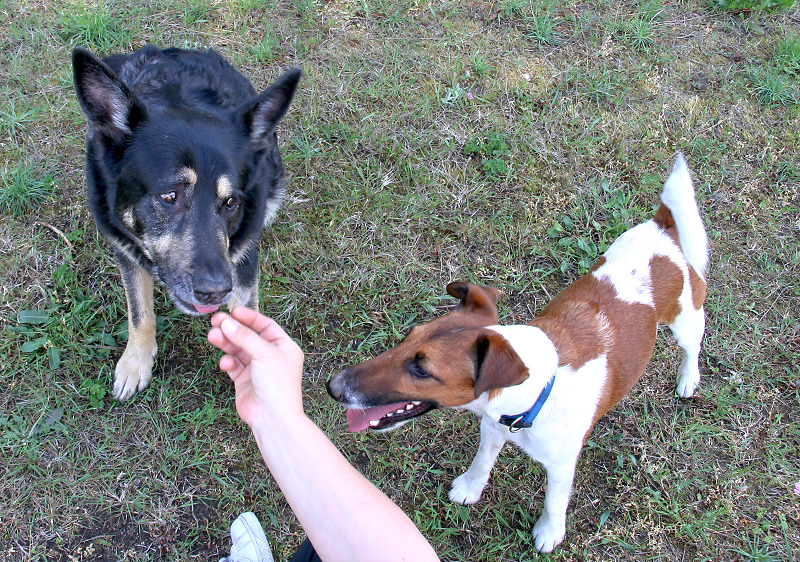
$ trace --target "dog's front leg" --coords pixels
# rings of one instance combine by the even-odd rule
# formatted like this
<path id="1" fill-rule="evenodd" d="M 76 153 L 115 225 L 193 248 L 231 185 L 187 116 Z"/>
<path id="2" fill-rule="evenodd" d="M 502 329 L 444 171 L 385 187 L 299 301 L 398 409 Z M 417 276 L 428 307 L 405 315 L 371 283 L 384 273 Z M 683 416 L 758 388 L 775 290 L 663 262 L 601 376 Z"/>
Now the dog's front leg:
<path id="1" fill-rule="evenodd" d="M 543 463 L 545 467 L 547 476 L 547 487 L 543 512 L 534 527 L 532 532 L 536 547 L 539 552 L 550 552 L 564 539 L 566 524 L 566 513 L 573 483 L 577 459 L 577 454 L 573 459 L 565 462 L 553 462 Z"/>
<path id="2" fill-rule="evenodd" d="M 481 417 L 481 438 L 479 448 L 468 470 L 453 481 L 449 495 L 451 501 L 462 504 L 474 504 L 479 500 L 482 492 L 488 481 L 491 470 L 506 439 L 504 434 L 498 430 L 494 421 L 487 417 Z"/>
<path id="3" fill-rule="evenodd" d="M 116 253 L 122 274 L 128 309 L 128 343 L 124 352 L 116 366 L 114 379 L 113 396 L 123 402 L 148 386 L 152 377 L 152 369 L 157 349 L 155 334 L 156 325 L 153 304 L 153 277 L 137 263 L 120 252 Z"/>

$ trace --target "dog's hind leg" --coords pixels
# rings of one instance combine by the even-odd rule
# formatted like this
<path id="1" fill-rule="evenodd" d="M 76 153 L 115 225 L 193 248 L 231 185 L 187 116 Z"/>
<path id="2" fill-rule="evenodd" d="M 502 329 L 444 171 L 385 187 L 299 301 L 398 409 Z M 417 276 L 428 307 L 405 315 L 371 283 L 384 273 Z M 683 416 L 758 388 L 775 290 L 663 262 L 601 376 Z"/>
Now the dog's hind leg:
<path id="1" fill-rule="evenodd" d="M 683 398 L 691 397 L 699 383 L 700 379 L 698 360 L 705 327 L 705 318 L 703 306 L 699 310 L 691 309 L 682 311 L 669 326 L 683 352 L 682 362 L 679 368 L 676 393 Z"/>
<path id="2" fill-rule="evenodd" d="M 506 439 L 503 433 L 497 429 L 495 422 L 487 417 L 481 417 L 481 436 L 479 448 L 468 470 L 453 481 L 449 495 L 451 501 L 462 504 L 474 504 L 479 500 L 482 492 L 488 481 L 491 470 Z"/>
<path id="3" fill-rule="evenodd" d="M 122 274 L 128 309 L 128 343 L 124 352 L 116 366 L 114 379 L 113 396 L 123 402 L 148 386 L 152 377 L 152 369 L 157 348 L 155 333 L 156 325 L 153 304 L 153 277 L 139 265 L 120 252 L 116 252 Z"/>

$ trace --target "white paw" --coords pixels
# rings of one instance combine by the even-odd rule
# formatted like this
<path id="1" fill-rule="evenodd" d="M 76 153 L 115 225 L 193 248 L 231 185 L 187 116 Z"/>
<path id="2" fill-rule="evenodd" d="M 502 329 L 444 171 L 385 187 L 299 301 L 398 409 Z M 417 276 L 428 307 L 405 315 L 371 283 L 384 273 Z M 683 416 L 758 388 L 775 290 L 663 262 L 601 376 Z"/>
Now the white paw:
<path id="1" fill-rule="evenodd" d="M 449 495 L 450 500 L 456 503 L 467 505 L 477 503 L 481 497 L 482 491 L 486 484 L 486 482 L 477 481 L 471 478 L 468 472 L 458 477 L 453 481 Z"/>
<path id="2" fill-rule="evenodd" d="M 154 345 L 151 350 L 148 346 L 141 347 L 129 344 L 116 366 L 114 378 L 113 395 L 118 401 L 125 401 L 148 386 L 152 378 L 152 370 L 156 349 Z"/>
<path id="3" fill-rule="evenodd" d="M 700 378 L 699 374 L 695 375 L 686 374 L 679 379 L 676 390 L 678 395 L 682 398 L 688 398 L 692 396 L 699 383 Z"/>
<path id="4" fill-rule="evenodd" d="M 534 526 L 532 533 L 535 543 L 536 548 L 538 552 L 548 553 L 561 543 L 565 535 L 565 520 L 560 523 L 555 523 L 543 514 Z"/>

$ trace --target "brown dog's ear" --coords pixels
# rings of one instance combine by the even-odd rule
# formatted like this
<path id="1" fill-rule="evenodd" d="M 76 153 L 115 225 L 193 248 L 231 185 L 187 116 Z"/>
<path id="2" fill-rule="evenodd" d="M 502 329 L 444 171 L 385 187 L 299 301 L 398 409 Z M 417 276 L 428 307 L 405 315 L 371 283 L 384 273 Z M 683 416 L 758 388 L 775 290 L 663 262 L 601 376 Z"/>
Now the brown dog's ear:
<path id="1" fill-rule="evenodd" d="M 528 369 L 504 337 L 499 334 L 489 331 L 483 331 L 478 337 L 475 344 L 476 358 L 476 369 L 474 393 L 476 398 L 488 390 L 513 386 L 521 383 L 529 377 Z"/>
<path id="2" fill-rule="evenodd" d="M 469 311 L 484 311 L 486 309 L 495 316 L 497 315 L 497 303 L 499 299 L 499 292 L 495 287 L 487 286 L 479 286 L 463 282 L 452 282 L 447 285 L 446 290 L 448 294 L 461 300 L 460 307 Z"/>

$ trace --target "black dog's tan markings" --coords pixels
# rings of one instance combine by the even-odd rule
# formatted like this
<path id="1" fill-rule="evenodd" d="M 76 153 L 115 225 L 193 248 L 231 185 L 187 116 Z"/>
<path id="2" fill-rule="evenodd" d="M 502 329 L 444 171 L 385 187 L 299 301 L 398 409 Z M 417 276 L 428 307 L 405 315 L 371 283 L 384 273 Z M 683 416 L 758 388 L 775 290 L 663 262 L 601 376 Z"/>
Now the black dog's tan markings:
<path id="1" fill-rule="evenodd" d="M 206 314 L 221 305 L 258 307 L 258 243 L 260 232 L 273 218 L 283 197 L 283 168 L 274 127 L 286 113 L 300 77 L 298 68 L 290 71 L 259 95 L 247 80 L 214 51 L 162 50 L 149 46 L 128 55 L 115 55 L 101 60 L 83 48 L 73 50 L 75 85 L 81 107 L 88 118 L 87 177 L 89 206 L 100 231 L 112 244 L 121 270 L 129 312 L 129 342 L 115 370 L 114 396 L 123 401 L 149 385 L 156 349 L 153 281 L 162 283 L 178 309 L 190 314 Z"/>
<path id="2" fill-rule="evenodd" d="M 152 368 L 157 349 L 155 333 L 156 326 L 153 305 L 153 278 L 141 266 L 125 257 L 121 258 L 117 257 L 123 276 L 123 280 L 129 314 L 128 333 L 128 344 L 116 367 L 114 386 L 114 396 L 122 400 L 145 388 L 150 381 Z"/>

